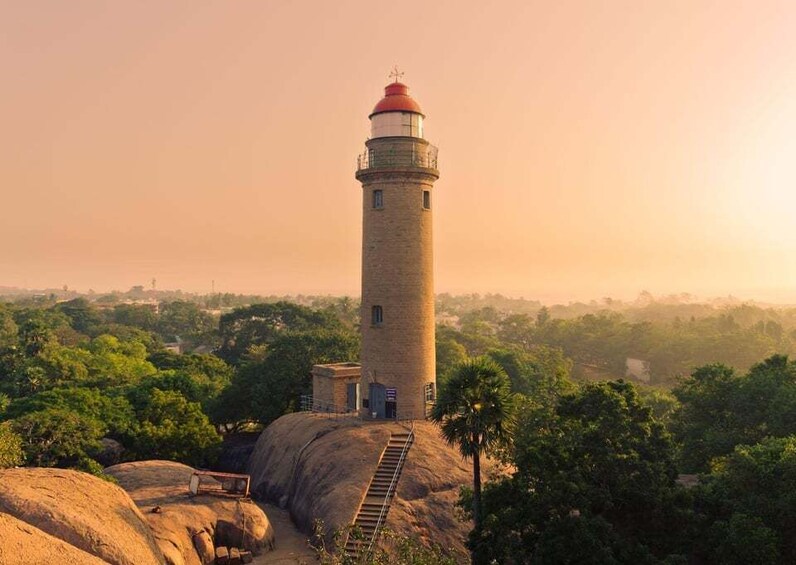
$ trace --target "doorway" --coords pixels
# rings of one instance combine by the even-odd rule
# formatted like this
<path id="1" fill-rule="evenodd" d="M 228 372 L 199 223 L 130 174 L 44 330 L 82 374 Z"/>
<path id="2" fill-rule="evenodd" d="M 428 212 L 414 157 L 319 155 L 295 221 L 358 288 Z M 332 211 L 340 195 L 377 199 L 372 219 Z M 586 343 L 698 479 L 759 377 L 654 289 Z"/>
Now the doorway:
<path id="1" fill-rule="evenodd" d="M 384 385 L 379 383 L 369 383 L 369 411 L 372 417 L 379 419 L 384 419 L 386 415 L 386 389 Z"/>

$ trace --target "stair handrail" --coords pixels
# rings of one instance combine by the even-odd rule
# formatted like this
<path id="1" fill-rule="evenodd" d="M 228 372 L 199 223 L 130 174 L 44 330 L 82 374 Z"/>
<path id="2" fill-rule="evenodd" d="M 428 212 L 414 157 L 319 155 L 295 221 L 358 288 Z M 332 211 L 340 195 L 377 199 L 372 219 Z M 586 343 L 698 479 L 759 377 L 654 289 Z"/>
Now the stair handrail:
<path id="1" fill-rule="evenodd" d="M 403 446 L 400 457 L 384 499 L 379 516 L 376 523 L 370 542 L 367 549 L 367 554 L 370 555 L 373 545 L 375 542 L 380 528 L 386 516 L 389 506 L 390 497 L 397 484 L 406 456 L 413 440 L 414 432 L 414 421 L 412 421 L 412 425 L 406 440 Z"/>

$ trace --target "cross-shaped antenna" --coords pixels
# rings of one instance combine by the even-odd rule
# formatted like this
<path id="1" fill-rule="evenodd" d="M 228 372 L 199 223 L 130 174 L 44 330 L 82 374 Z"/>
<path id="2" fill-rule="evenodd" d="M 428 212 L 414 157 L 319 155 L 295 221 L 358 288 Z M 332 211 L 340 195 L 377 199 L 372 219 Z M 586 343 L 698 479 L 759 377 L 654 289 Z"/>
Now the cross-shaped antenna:
<path id="1" fill-rule="evenodd" d="M 405 74 L 404 72 L 400 72 L 397 65 L 395 65 L 389 76 L 390 77 L 395 79 L 394 82 L 399 82 L 399 78 L 400 78 Z"/>

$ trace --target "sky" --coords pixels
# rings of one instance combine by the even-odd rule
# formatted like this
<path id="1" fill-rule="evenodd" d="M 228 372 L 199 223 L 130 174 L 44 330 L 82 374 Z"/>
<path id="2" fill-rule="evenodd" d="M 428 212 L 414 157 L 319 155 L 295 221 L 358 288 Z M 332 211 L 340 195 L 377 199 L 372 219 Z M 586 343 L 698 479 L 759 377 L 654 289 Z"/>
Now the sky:
<path id="1" fill-rule="evenodd" d="M 439 147 L 440 179 L 434 187 L 435 284 L 437 292 L 494 292 L 546 301 L 635 296 L 640 290 L 796 302 L 796 5 L 788 1 L 448 1 L 135 1 L 0 1 L 0 285 L 104 291 L 157 281 L 158 288 L 272 294 L 360 294 L 361 188 L 353 173 L 369 131 L 368 116 L 396 63 L 426 116 L 425 137 Z"/>

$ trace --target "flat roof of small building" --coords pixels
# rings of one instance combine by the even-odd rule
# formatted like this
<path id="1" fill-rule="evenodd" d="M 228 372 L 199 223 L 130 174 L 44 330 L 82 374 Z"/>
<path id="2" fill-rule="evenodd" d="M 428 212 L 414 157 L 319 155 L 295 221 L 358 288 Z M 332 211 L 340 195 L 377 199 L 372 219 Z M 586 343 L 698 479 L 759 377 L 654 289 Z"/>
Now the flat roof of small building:
<path id="1" fill-rule="evenodd" d="M 323 364 L 313 365 L 311 373 L 315 375 L 330 377 L 346 377 L 359 376 L 361 373 L 361 364 L 354 362 L 338 362 L 340 363 Z"/>

